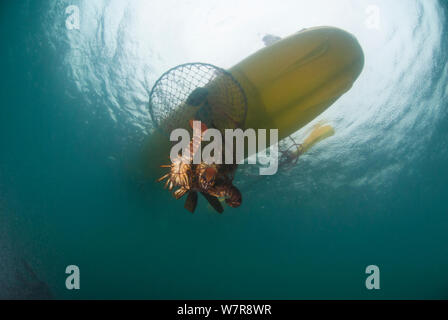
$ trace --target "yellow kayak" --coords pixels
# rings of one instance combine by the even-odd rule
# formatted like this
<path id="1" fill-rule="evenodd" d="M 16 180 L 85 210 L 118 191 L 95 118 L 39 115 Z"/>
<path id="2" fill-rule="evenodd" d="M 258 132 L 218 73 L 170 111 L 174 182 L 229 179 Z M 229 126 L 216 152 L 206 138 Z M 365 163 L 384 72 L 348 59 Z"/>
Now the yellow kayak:
<path id="1" fill-rule="evenodd" d="M 303 30 L 256 52 L 227 71 L 238 81 L 247 99 L 247 111 L 243 129 L 251 128 L 256 129 L 278 129 L 279 140 L 289 136 L 309 123 L 329 107 L 340 97 L 349 90 L 362 71 L 364 63 L 363 51 L 355 37 L 343 30 L 331 27 L 318 27 Z M 167 164 L 171 145 L 168 135 L 157 128 L 151 135 L 146 146 L 144 161 L 148 178 L 158 178 L 162 172 L 160 165 Z M 222 105 L 211 105 L 213 122 L 221 124 L 223 130 L 226 125 L 222 121 Z M 186 128 L 189 118 L 179 123 L 179 114 L 171 117 L 176 126 Z M 220 78 L 216 78 L 211 86 L 219 87 Z M 181 106 L 178 112 L 183 112 Z M 189 117 L 188 113 L 182 118 Z M 314 138 L 313 143 L 319 140 Z M 164 121 L 171 122 L 169 118 Z"/>

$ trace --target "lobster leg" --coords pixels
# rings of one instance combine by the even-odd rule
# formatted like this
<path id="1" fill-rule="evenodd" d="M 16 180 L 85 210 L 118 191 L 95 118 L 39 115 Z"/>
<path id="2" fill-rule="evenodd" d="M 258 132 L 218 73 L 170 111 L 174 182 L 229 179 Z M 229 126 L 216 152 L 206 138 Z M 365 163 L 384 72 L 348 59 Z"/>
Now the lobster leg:
<path id="1" fill-rule="evenodd" d="M 196 191 L 190 191 L 183 207 L 192 213 L 194 213 L 195 210 L 197 205 L 198 200 L 198 196 Z"/>
<path id="2" fill-rule="evenodd" d="M 176 200 L 180 199 L 182 197 L 187 193 L 188 189 L 187 189 L 183 187 L 180 188 L 173 193 L 174 196 Z"/>
<path id="3" fill-rule="evenodd" d="M 201 192 L 201 193 L 206 199 L 209 203 L 218 213 L 222 213 L 224 210 L 219 200 L 215 197 L 203 192 Z"/>

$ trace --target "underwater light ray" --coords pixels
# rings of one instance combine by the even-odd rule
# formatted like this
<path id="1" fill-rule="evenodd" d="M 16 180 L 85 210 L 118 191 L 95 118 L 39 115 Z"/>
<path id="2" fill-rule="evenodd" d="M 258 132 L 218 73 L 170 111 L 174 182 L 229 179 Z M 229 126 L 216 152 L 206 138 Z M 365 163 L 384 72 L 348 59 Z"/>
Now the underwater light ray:
<path id="1" fill-rule="evenodd" d="M 347 30 L 358 38 L 365 52 L 365 68 L 354 88 L 317 119 L 328 121 L 336 127 L 336 135 L 318 147 L 313 154 L 313 160 L 303 158 L 305 172 L 310 175 L 320 167 L 320 161 L 339 161 L 344 174 L 325 175 L 324 181 L 333 180 L 335 185 L 344 185 L 344 181 L 336 182 L 366 161 L 365 152 L 374 157 L 390 154 L 409 162 L 417 155 L 403 155 L 410 142 L 417 151 L 432 129 L 424 123 L 433 123 L 440 112 L 438 105 L 422 107 L 422 99 L 440 93 L 427 91 L 438 81 L 445 81 L 443 75 L 436 79 L 431 67 L 441 41 L 441 27 L 444 17 L 439 13 L 437 1 L 393 1 L 344 1 L 340 2 L 330 1 L 287 1 L 281 5 L 274 1 L 261 1 L 235 2 L 233 7 L 219 1 L 205 1 L 194 5 L 181 1 L 158 2 L 136 1 L 81 1 L 80 6 L 85 23 L 77 36 L 58 28 L 56 38 L 67 37 L 71 49 L 67 53 L 67 66 L 73 76 L 72 80 L 87 96 L 96 95 L 107 105 L 110 118 L 117 122 L 118 127 L 132 125 L 143 135 L 150 133 L 151 121 L 147 111 L 148 88 L 164 70 L 183 62 L 204 60 L 225 67 L 230 67 L 239 60 L 263 46 L 261 39 L 267 33 L 283 36 L 314 25 L 333 25 Z M 371 9 L 377 8 L 380 20 L 377 26 L 369 27 L 367 19 Z M 369 184 L 368 176 L 377 176 L 384 168 L 376 167 L 359 178 Z M 413 130 L 418 138 L 408 141 L 408 130 Z M 309 126 L 296 133 L 299 138 L 308 130 Z M 313 181 L 319 181 L 319 175 L 313 174 Z M 169 10 L 175 5 L 176 11 Z"/>

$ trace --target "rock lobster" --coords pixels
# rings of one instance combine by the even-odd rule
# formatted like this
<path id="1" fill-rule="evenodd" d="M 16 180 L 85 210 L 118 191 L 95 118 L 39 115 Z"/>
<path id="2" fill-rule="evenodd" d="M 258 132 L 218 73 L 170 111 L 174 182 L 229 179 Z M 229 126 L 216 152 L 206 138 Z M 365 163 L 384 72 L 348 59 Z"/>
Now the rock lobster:
<path id="1" fill-rule="evenodd" d="M 191 152 L 184 152 L 173 159 L 171 165 L 163 165 L 160 167 L 169 168 L 169 172 L 156 181 L 160 182 L 166 179 L 165 186 L 171 191 L 176 187 L 180 187 L 172 193 L 177 200 L 181 198 L 188 193 L 188 196 L 184 206 L 188 210 L 193 213 L 196 209 L 198 198 L 197 192 L 200 192 L 217 212 L 222 213 L 224 210 L 218 198 L 224 198 L 226 203 L 231 207 L 237 207 L 241 205 L 242 201 L 242 197 L 240 192 L 233 184 L 233 174 L 236 169 L 236 165 L 209 163 L 203 161 L 199 164 L 193 164 L 193 159 L 195 154 L 200 148 L 200 144 L 203 138 L 203 133 L 207 130 L 207 126 L 201 122 L 201 130 L 200 137 L 193 136 L 189 146 Z M 193 120 L 190 120 L 190 125 L 193 129 Z"/>

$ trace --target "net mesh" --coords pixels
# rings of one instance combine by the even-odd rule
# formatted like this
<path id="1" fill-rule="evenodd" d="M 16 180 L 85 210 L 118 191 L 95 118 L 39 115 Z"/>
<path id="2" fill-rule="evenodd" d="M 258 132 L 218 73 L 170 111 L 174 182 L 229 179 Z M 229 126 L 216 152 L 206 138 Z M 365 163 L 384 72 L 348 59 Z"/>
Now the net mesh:
<path id="1" fill-rule="evenodd" d="M 304 152 L 303 144 L 297 143 L 293 137 L 289 136 L 282 140 L 278 145 L 279 159 L 278 160 L 279 168 L 283 169 L 287 169 L 291 168 L 297 164 L 299 158 Z"/>
<path id="2" fill-rule="evenodd" d="M 221 130 L 228 129 L 243 128 L 247 111 L 247 103 L 245 94 L 237 80 L 227 71 L 209 64 L 199 63 L 188 63 L 170 69 L 157 80 L 150 93 L 149 110 L 155 125 L 167 134 L 177 128 L 188 128 L 189 120 L 199 120 L 203 122 L 210 128 L 215 128 Z"/>

